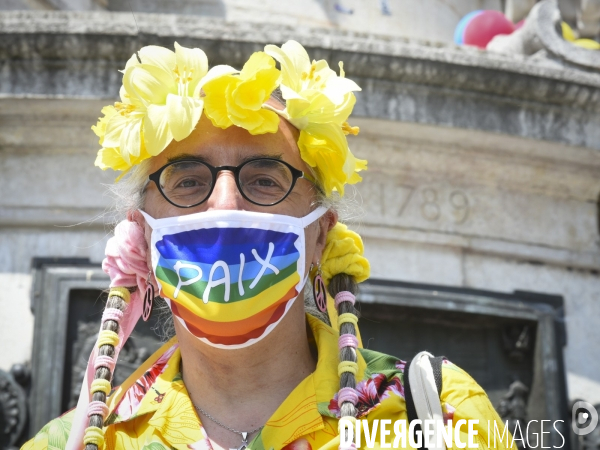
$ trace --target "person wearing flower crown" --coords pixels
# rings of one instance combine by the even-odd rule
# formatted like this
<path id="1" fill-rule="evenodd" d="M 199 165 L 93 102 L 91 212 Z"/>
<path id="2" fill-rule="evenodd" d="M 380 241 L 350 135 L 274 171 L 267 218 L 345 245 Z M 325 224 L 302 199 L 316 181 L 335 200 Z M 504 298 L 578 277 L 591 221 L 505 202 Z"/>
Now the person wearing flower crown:
<path id="1" fill-rule="evenodd" d="M 111 287 L 94 351 L 90 357 L 77 408 L 50 422 L 22 448 L 27 449 L 282 449 L 317 449 L 356 448 L 355 442 L 342 443 L 338 429 L 339 420 L 406 420 L 404 361 L 362 348 L 354 303 L 358 284 L 370 276 L 361 238 L 337 220 L 346 185 L 359 182 L 367 163 L 351 154 L 346 136 L 360 131 L 347 123 L 359 86 L 345 77 L 341 62 L 339 75 L 323 60 L 311 62 L 303 46 L 291 40 L 280 47 L 270 45 L 250 57 L 240 71 L 226 65 L 209 68 L 205 53 L 175 44 L 175 51 L 155 46 L 143 47 L 125 65 L 119 103 L 105 107 L 94 131 L 101 140 L 96 166 L 124 172 L 116 184 L 126 215 L 107 244 L 103 268 L 111 277 Z M 155 294 L 167 301 L 175 335 L 119 386 L 110 386 L 119 352 L 140 317 L 149 318 Z M 477 444 L 487 449 L 488 421 L 501 422 L 485 393 L 469 375 L 448 361 L 443 361 L 440 403 L 446 420 L 479 419 Z M 374 448 L 386 448 L 377 432 Z"/>

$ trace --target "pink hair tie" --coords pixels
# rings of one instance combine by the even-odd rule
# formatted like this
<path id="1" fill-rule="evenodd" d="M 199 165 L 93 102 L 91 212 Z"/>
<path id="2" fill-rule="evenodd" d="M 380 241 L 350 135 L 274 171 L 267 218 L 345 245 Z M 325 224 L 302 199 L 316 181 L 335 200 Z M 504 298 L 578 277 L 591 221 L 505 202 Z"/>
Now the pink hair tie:
<path id="1" fill-rule="evenodd" d="M 340 303 L 347 301 L 353 304 L 354 306 L 355 302 L 355 295 L 348 291 L 342 291 L 335 295 L 335 305 L 336 309 L 338 308 Z"/>
<path id="2" fill-rule="evenodd" d="M 104 355 L 100 355 L 95 358 L 94 365 L 94 369 L 96 370 L 101 367 L 107 367 L 111 373 L 113 372 L 116 362 L 112 357 Z"/>
<path id="3" fill-rule="evenodd" d="M 89 403 L 87 413 L 88 417 L 92 415 L 100 415 L 105 419 L 108 414 L 109 410 L 108 406 L 103 402 L 101 401 L 93 401 Z"/>
<path id="4" fill-rule="evenodd" d="M 102 319 L 102 323 L 106 321 L 107 320 L 112 320 L 118 323 L 122 320 L 123 316 L 123 311 L 120 310 L 116 308 L 106 308 L 103 313 Z"/>
<path id="5" fill-rule="evenodd" d="M 345 347 L 350 347 L 357 348 L 358 346 L 358 341 L 357 337 L 351 334 L 343 334 L 339 337 L 338 344 L 339 350 L 343 350 L 341 349 Z"/>
<path id="6" fill-rule="evenodd" d="M 344 402 L 351 402 L 355 406 L 358 402 L 358 395 L 355 389 L 348 387 L 343 387 L 338 393 L 338 405 L 341 409 L 341 407 Z"/>

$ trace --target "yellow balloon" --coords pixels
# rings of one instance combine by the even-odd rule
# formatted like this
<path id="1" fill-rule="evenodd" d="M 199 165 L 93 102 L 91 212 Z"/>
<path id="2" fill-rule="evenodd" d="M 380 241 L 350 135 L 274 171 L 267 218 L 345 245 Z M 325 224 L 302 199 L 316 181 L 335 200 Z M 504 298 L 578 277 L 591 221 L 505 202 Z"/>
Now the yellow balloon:
<path id="1" fill-rule="evenodd" d="M 590 39 L 578 39 L 573 42 L 574 45 L 584 48 L 592 50 L 600 50 L 600 43 L 594 40 Z"/>

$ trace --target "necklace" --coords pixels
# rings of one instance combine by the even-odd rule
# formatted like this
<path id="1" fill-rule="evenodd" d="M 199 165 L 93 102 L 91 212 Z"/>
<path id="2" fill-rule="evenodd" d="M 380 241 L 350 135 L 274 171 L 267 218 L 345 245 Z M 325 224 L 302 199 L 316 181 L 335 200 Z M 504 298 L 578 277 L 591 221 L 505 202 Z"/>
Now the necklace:
<path id="1" fill-rule="evenodd" d="M 248 437 L 260 430 L 265 426 L 263 425 L 247 432 L 236 430 L 222 423 L 207 412 L 198 406 L 196 404 L 192 403 L 195 408 L 204 415 L 208 417 L 212 421 L 218 425 L 234 433 L 239 435 L 242 439 L 242 443 L 240 447 L 229 449 L 232 450 L 245 450 L 248 445 Z"/>

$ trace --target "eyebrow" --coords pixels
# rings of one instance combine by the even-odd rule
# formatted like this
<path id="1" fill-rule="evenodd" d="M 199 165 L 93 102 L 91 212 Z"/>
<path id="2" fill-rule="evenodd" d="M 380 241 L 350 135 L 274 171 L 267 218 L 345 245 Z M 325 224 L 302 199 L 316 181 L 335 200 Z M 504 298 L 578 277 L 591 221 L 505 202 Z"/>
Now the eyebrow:
<path id="1" fill-rule="evenodd" d="M 243 163 L 250 160 L 260 158 L 268 158 L 272 159 L 283 160 L 283 155 L 281 154 L 274 154 L 276 155 L 263 153 L 261 154 L 253 155 L 242 158 L 241 162 Z"/>
<path id="2" fill-rule="evenodd" d="M 190 159 L 195 160 L 202 162 L 208 163 L 207 158 L 201 156 L 189 154 L 187 153 L 183 153 L 175 156 L 169 157 L 168 156 L 167 160 L 169 163 L 186 159 Z"/>
<path id="3" fill-rule="evenodd" d="M 187 153 L 183 153 L 178 155 L 166 158 L 169 163 L 178 161 L 183 160 L 194 160 L 209 164 L 208 158 L 201 156 Z M 283 154 L 273 154 L 261 153 L 248 156 L 241 159 L 240 164 L 242 164 L 250 160 L 261 158 L 268 158 L 280 160 L 283 160 Z"/>

